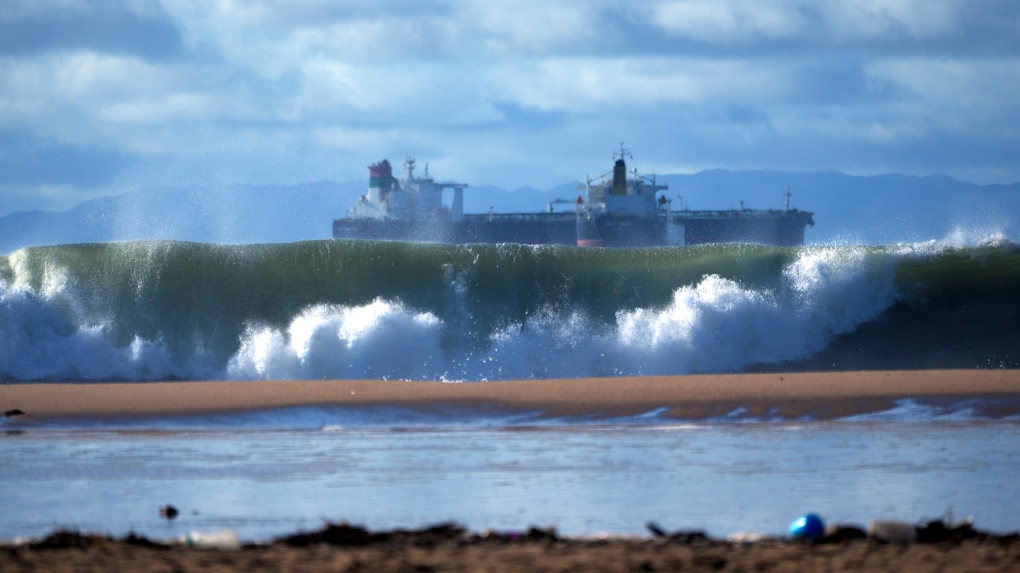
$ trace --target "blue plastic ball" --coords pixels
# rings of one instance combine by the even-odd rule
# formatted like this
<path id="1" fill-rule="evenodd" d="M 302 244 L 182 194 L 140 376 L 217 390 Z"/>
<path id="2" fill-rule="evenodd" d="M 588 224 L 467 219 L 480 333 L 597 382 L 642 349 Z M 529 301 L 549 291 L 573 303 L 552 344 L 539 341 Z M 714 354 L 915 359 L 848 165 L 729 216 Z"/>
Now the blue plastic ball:
<path id="1" fill-rule="evenodd" d="M 793 521 L 788 529 L 791 537 L 812 540 L 820 538 L 824 533 L 824 524 L 821 518 L 817 514 L 809 513 Z"/>

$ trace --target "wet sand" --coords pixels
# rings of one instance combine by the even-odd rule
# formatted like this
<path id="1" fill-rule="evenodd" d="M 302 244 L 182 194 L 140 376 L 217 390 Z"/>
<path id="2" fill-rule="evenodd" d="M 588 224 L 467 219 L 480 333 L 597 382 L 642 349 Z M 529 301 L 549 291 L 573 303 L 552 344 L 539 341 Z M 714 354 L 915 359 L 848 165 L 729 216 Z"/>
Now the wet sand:
<path id="1" fill-rule="evenodd" d="M 552 416 L 589 415 L 626 416 L 666 407 L 670 416 L 683 419 L 697 419 L 726 414 L 737 407 L 747 408 L 750 415 L 769 414 L 793 419 L 805 414 L 824 419 L 884 410 L 901 398 L 942 398 L 1020 394 L 1020 370 L 938 370 L 930 371 L 879 371 L 767 374 L 705 375 L 461 383 L 375 381 L 277 381 L 50 384 L 10 384 L 0 386 L 0 411 L 20 410 L 31 416 L 149 416 L 244 411 L 307 405 L 390 405 L 427 408 L 431 405 L 456 405 L 468 407 L 540 411 Z"/>
<path id="2" fill-rule="evenodd" d="M 19 410 L 32 417 L 89 416 L 145 416 L 244 411 L 307 405 L 400 405 L 425 408 L 440 404 L 543 411 L 551 415 L 630 415 L 665 407 L 673 417 L 694 419 L 723 414 L 741 406 L 755 413 L 775 413 L 789 418 L 808 413 L 824 419 L 887 409 L 896 399 L 1020 395 L 1020 370 L 946 370 L 681 376 L 474 383 L 363 381 L 297 381 L 64 384 L 12 384 L 0 386 L 0 411 Z M 700 543 L 678 543 L 663 539 L 543 540 L 534 542 L 449 540 L 422 544 L 379 543 L 353 547 L 316 543 L 299 547 L 281 543 L 232 551 L 210 551 L 178 546 L 154 547 L 108 539 L 69 548 L 0 547 L 0 571 L 272 571 L 730 571 L 1015 571 L 1020 569 L 1020 542 L 1015 536 L 904 546 L 857 541 L 810 546 L 791 542 L 771 542 L 743 545 L 710 540 Z"/>

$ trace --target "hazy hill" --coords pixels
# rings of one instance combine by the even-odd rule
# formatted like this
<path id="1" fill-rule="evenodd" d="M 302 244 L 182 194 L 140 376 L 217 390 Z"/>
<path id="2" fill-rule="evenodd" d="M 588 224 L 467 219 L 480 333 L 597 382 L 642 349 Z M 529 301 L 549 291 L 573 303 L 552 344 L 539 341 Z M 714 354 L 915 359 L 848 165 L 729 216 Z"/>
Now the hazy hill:
<path id="1" fill-rule="evenodd" d="M 918 177 L 895 175 L 861 177 L 832 172 L 731 171 L 713 170 L 691 175 L 663 175 L 657 181 L 670 185 L 667 195 L 675 208 L 724 209 L 738 208 L 741 200 L 749 209 L 783 208 L 787 185 L 792 191 L 791 207 L 814 211 L 817 225 L 806 233 L 809 243 L 848 242 L 873 244 L 945 238 L 957 230 L 975 237 L 999 230 L 1016 241 L 1020 236 L 1016 213 L 1020 213 L 1020 184 L 1005 186 L 978 186 L 943 176 Z M 155 188 L 87 201 L 66 212 L 20 212 L 0 218 L 0 253 L 8 253 L 24 246 L 147 239 L 168 239 L 225 243 L 283 242 L 330 238 L 332 219 L 343 216 L 358 196 L 365 192 L 365 181 L 343 183 L 323 182 L 291 186 L 228 186 L 181 188 Z M 577 183 L 567 183 L 545 191 L 527 188 L 508 191 L 486 185 L 465 189 L 465 211 L 475 213 L 524 211 L 543 211 L 554 198 L 573 200 L 578 194 Z"/>
<path id="2" fill-rule="evenodd" d="M 288 187 L 236 186 L 182 188 L 158 188 L 86 201 L 66 212 L 30 212 L 16 213 L 0 218 L 0 252 L 10 252 L 23 246 L 150 239 L 168 239 L 224 243 L 283 242 L 330 237 L 332 219 L 343 215 L 364 188 L 362 183 L 321 182 Z"/>

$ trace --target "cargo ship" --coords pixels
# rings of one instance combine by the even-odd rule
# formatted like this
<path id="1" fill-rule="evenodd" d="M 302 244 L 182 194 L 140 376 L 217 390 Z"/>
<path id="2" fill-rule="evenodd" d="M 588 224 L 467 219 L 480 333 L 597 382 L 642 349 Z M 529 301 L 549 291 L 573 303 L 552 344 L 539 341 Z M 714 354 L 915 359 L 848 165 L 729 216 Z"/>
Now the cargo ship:
<path id="1" fill-rule="evenodd" d="M 673 209 L 672 200 L 666 196 L 667 185 L 657 183 L 655 178 L 627 170 L 626 158 L 634 159 L 621 143 L 612 171 L 594 178 L 587 176 L 576 198 L 551 200 L 545 212 L 465 214 L 463 207 L 463 195 L 469 184 L 437 181 L 429 175 L 427 163 L 422 177 L 415 176 L 416 161 L 411 157 L 405 158 L 403 178 L 396 178 L 387 159 L 369 166 L 369 192 L 359 198 L 346 216 L 333 221 L 333 238 L 450 243 L 506 243 L 620 247 L 642 247 L 742 242 L 782 246 L 803 245 L 806 226 L 814 226 L 813 213 L 789 208 L 790 190 L 786 190 L 786 204 L 783 210 L 730 209 L 726 210 L 705 210 Z M 443 202 L 443 192 L 448 189 L 452 191 L 452 202 L 448 205 Z"/>

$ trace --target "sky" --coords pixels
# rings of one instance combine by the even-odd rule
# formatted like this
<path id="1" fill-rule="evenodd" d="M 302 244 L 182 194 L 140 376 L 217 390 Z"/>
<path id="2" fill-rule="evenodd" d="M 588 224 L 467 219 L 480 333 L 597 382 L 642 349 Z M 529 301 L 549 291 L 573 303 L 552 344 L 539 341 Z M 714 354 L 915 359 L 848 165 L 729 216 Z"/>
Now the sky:
<path id="1" fill-rule="evenodd" d="M 764 169 L 948 175 L 979 184 L 1020 182 L 1020 2 L 1013 0 L 653 0 L 646 1 L 554 0 L 4 0 L 0 5 L 0 216 L 20 210 L 64 210 L 88 198 L 151 186 L 234 183 L 276 184 L 367 179 L 367 165 L 385 158 L 398 165 L 410 153 L 437 178 L 513 189 L 524 185 L 541 189 L 607 172 L 622 140 L 634 155 L 633 164 L 653 173 L 693 173 L 706 169 Z"/>

